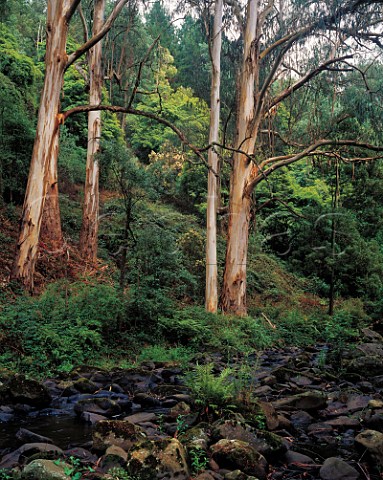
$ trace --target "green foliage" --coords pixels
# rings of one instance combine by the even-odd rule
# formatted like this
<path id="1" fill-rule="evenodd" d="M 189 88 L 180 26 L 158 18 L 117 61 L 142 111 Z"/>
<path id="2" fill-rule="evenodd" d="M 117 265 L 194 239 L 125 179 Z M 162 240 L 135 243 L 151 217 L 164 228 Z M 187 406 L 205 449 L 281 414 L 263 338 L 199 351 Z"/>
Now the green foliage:
<path id="1" fill-rule="evenodd" d="M 153 345 L 151 346 L 147 346 L 143 348 L 138 358 L 138 362 L 149 361 L 158 362 L 162 363 L 175 362 L 180 364 L 186 366 L 190 360 L 194 352 L 189 348 L 181 346 L 175 347 L 169 347 L 161 345 Z"/>
<path id="2" fill-rule="evenodd" d="M 191 448 L 188 452 L 189 454 L 192 471 L 193 475 L 198 475 L 199 473 L 207 468 L 209 461 L 206 451 L 199 447 Z"/>
<path id="3" fill-rule="evenodd" d="M 100 284 L 74 283 L 59 282 L 50 285 L 44 293 L 38 298 L 21 297 L 13 304 L 5 305 L 0 314 L 0 323 L 2 333 L 0 347 L 3 364 L 19 371 L 39 376 L 48 374 L 53 371 L 67 371 L 77 364 L 93 362 L 101 357 L 116 340 L 117 331 L 116 323 L 123 307 L 117 291 L 112 287 Z"/>
<path id="4" fill-rule="evenodd" d="M 233 372 L 230 368 L 225 368 L 217 375 L 213 374 L 214 368 L 213 362 L 205 365 L 196 365 L 195 369 L 186 376 L 186 385 L 188 386 L 195 397 L 196 404 L 200 405 L 204 410 L 209 409 L 214 410 L 221 409 L 229 404 L 233 399 L 236 393 L 232 376 Z"/>
<path id="5" fill-rule="evenodd" d="M 127 472 L 124 468 L 120 467 L 111 467 L 113 468 L 109 469 L 107 475 L 104 477 L 111 480 L 140 480 L 140 477 L 136 475 L 132 475 Z"/>

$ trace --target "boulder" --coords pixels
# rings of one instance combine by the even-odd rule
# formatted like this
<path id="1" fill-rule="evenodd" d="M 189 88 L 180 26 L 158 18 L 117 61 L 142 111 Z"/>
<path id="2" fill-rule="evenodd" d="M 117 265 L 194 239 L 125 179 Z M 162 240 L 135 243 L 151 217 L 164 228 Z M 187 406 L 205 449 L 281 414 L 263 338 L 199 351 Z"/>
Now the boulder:
<path id="1" fill-rule="evenodd" d="M 344 461 L 338 458 L 332 457 L 326 459 L 321 468 L 319 473 L 322 480 L 359 480 L 360 476 L 359 472 L 354 468 Z"/>
<path id="2" fill-rule="evenodd" d="M 221 468 L 226 468 L 230 470 L 235 470 L 239 469 L 245 473 L 259 477 L 261 480 L 266 479 L 267 467 L 267 462 L 265 458 L 252 447 L 249 443 L 238 440 L 223 439 L 210 447 L 213 460 L 215 460 Z"/>
<path id="3" fill-rule="evenodd" d="M 27 465 L 26 465 L 21 474 L 21 480 L 70 480 L 71 476 L 64 473 L 71 470 L 73 468 L 71 466 L 63 462 L 57 462 L 50 460 L 40 459 L 36 459 Z"/>
<path id="4" fill-rule="evenodd" d="M 2 403 L 23 404 L 38 408 L 48 407 L 50 404 L 52 399 L 46 387 L 40 383 L 34 380 L 28 379 L 23 375 L 18 374 L 8 378 L 6 382 L 0 387 L 0 400 Z"/>
<path id="5" fill-rule="evenodd" d="M 325 393 L 318 391 L 312 390 L 314 391 L 309 391 L 278 400 L 273 402 L 273 406 L 277 409 L 282 408 L 305 410 L 317 410 L 325 408 L 327 405 L 327 397 Z"/>
<path id="6" fill-rule="evenodd" d="M 190 478 L 189 468 L 186 459 L 186 452 L 182 444 L 175 438 L 169 439 L 146 441 L 134 446 L 128 453 L 128 458 L 127 465 L 129 473 L 133 475 L 139 475 L 140 479 L 145 480 L 162 480 L 169 479 L 186 480 Z"/>
<path id="7" fill-rule="evenodd" d="M 355 444 L 363 451 L 367 450 L 373 459 L 383 467 L 383 433 L 373 430 L 366 430 L 358 434 L 355 438 Z"/>
<path id="8" fill-rule="evenodd" d="M 19 465 L 21 461 L 31 457 L 36 454 L 43 456 L 52 456 L 55 458 L 63 454 L 62 449 L 52 444 L 42 443 L 29 443 L 24 445 L 23 445 L 16 450 L 11 452 L 3 457 L 0 463 L 0 468 L 13 468 Z"/>
<path id="9" fill-rule="evenodd" d="M 96 450 L 101 451 L 105 450 L 112 445 L 118 446 L 125 450 L 129 450 L 134 444 L 143 440 L 146 436 L 142 429 L 138 426 L 124 420 L 102 420 L 97 422 L 94 428 L 92 436 L 93 440 L 93 448 Z"/>
<path id="10" fill-rule="evenodd" d="M 256 477 L 250 476 L 249 476 L 241 471 L 240 470 L 237 470 L 230 472 L 225 475 L 225 480 L 257 480 Z"/>
<path id="11" fill-rule="evenodd" d="M 110 417 L 121 413 L 121 408 L 119 404 L 115 401 L 109 398 L 105 397 L 96 397 L 94 398 L 87 398 L 79 400 L 74 406 L 74 410 L 77 415 L 81 417 L 84 412 L 95 413 L 93 414 L 101 415 L 106 417 Z"/>

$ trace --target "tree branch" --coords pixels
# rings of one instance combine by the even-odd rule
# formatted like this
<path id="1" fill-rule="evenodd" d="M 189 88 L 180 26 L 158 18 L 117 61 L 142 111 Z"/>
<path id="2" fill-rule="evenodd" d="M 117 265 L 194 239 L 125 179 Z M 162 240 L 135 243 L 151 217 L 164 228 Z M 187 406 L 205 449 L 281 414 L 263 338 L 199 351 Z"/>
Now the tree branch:
<path id="1" fill-rule="evenodd" d="M 65 15 L 66 21 L 68 23 L 69 23 L 72 17 L 81 1 L 82 0 L 72 0 L 72 1 Z"/>
<path id="2" fill-rule="evenodd" d="M 66 70 L 71 65 L 86 52 L 102 39 L 111 28 L 115 20 L 120 12 L 124 6 L 129 0 L 120 0 L 115 6 L 112 12 L 108 18 L 104 23 L 103 27 L 97 34 L 92 37 L 69 56 L 67 61 Z M 76 0 L 78 4 L 79 0 Z"/>
<path id="3" fill-rule="evenodd" d="M 141 80 L 142 72 L 144 65 L 148 59 L 153 49 L 158 42 L 160 38 L 159 34 L 157 37 L 148 49 L 144 57 L 140 62 L 138 72 L 136 78 L 135 84 L 130 98 L 128 104 L 127 108 L 129 109 L 132 105 L 136 94 L 138 90 Z"/>
<path id="4" fill-rule="evenodd" d="M 319 155 L 328 155 L 334 152 L 325 152 L 316 149 L 323 146 L 332 146 L 337 147 L 344 146 L 361 148 L 378 152 L 383 152 L 383 146 L 377 146 L 365 143 L 358 142 L 354 140 L 338 140 L 322 139 L 309 146 L 302 151 L 296 154 L 280 156 L 281 157 L 273 157 L 262 161 L 259 167 L 261 171 L 257 176 L 249 180 L 245 189 L 246 195 L 250 195 L 257 184 L 262 180 L 266 178 L 274 171 L 280 168 L 291 164 L 308 156 Z M 376 157 L 365 157 L 369 161 L 374 158 L 378 159 L 380 156 Z M 274 163 L 265 170 L 262 168 L 270 163 Z M 363 161 L 362 157 L 358 157 L 359 161 Z M 348 159 L 349 164 L 353 159 Z"/>
<path id="5" fill-rule="evenodd" d="M 190 142 L 182 131 L 171 122 L 153 113 L 135 109 L 131 107 L 114 106 L 106 105 L 84 105 L 75 107 L 60 114 L 60 119 L 63 123 L 70 115 L 81 113 L 86 113 L 92 111 L 108 111 L 116 113 L 123 113 L 145 117 L 151 119 L 168 127 L 175 133 L 183 144 L 189 147 L 204 164 L 209 168 L 207 162 L 202 153 L 203 150 L 198 148 Z"/>
<path id="6" fill-rule="evenodd" d="M 353 55 L 346 55 L 341 57 L 330 59 L 323 63 L 313 70 L 306 74 L 306 75 L 289 87 L 287 88 L 278 95 L 272 99 L 270 103 L 268 112 L 270 112 L 270 109 L 282 101 L 304 85 L 313 78 L 323 71 L 327 69 L 328 66 L 334 64 L 334 63 L 343 61 L 348 59 L 353 58 Z"/>

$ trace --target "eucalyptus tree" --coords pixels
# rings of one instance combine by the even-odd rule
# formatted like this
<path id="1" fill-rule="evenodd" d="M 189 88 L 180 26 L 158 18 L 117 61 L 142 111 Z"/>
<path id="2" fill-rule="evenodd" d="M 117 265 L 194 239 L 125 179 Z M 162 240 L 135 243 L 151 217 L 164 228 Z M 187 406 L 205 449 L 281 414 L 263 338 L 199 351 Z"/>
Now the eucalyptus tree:
<path id="1" fill-rule="evenodd" d="M 47 216 L 50 232 L 55 240 L 60 242 L 61 232 L 59 221 L 57 175 L 57 162 L 59 146 L 59 127 L 62 122 L 63 117 L 60 113 L 60 94 L 63 83 L 65 70 L 97 43 L 110 29 L 116 17 L 128 0 L 120 0 L 115 4 L 112 12 L 99 31 L 70 55 L 66 51 L 69 24 L 81 0 L 48 0 L 47 7 L 45 70 L 44 84 L 41 96 L 36 133 L 20 226 L 20 231 L 17 245 L 16 256 L 13 268 L 12 277 L 20 281 L 29 289 L 33 291 L 33 275 L 37 258 L 40 233 L 45 202 L 48 195 L 52 200 L 49 210 L 44 212 Z"/>
<path id="2" fill-rule="evenodd" d="M 347 157 L 348 161 L 369 159 L 378 157 L 370 152 L 378 152 L 383 149 L 354 138 L 348 139 L 332 136 L 330 125 L 328 135 L 323 138 L 302 134 L 299 140 L 285 140 L 289 148 L 288 153 L 275 156 L 262 135 L 280 137 L 280 132 L 273 130 L 273 119 L 286 100 L 301 93 L 312 80 L 323 72 L 337 72 L 340 79 L 352 66 L 354 47 L 366 44 L 380 44 L 376 26 L 381 20 L 381 2 L 375 0 L 321 1 L 307 3 L 299 0 L 248 0 L 245 14 L 246 22 L 243 37 L 243 59 L 238 81 L 239 86 L 236 122 L 236 136 L 233 149 L 226 256 L 221 302 L 224 311 L 240 315 L 246 314 L 246 277 L 248 242 L 253 192 L 256 186 L 276 170 L 304 158 L 312 156 L 330 156 Z M 366 157 L 359 154 L 363 148 L 369 152 Z M 332 121 L 336 124 L 338 120 L 334 114 Z"/>

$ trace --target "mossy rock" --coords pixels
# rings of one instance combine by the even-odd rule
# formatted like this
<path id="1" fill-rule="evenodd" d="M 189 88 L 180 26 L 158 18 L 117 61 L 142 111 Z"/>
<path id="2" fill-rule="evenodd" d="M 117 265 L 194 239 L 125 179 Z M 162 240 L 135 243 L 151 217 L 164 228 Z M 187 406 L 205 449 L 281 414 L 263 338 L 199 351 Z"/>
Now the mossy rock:
<path id="1" fill-rule="evenodd" d="M 93 440 L 93 448 L 98 451 L 105 451 L 109 446 L 115 445 L 127 451 L 139 442 L 146 438 L 145 434 L 139 426 L 124 420 L 102 420 L 97 422 L 94 428 L 92 436 Z"/>
<path id="2" fill-rule="evenodd" d="M 129 454 L 127 465 L 128 470 L 131 475 L 139 475 L 140 480 L 151 480 L 155 479 L 160 480 L 170 479 L 181 480 L 186 480 L 190 478 L 190 473 L 186 458 L 186 452 L 182 444 L 174 438 L 151 441 L 145 441 L 135 446 L 128 452 Z"/>
<path id="3" fill-rule="evenodd" d="M 235 470 L 239 469 L 247 474 L 255 476 L 262 480 L 266 479 L 267 469 L 268 465 L 266 459 L 249 444 L 249 443 L 238 440 L 233 440 L 223 439 L 210 447 L 212 457 L 218 464 L 222 468 L 226 468 L 230 470 Z"/>
<path id="4" fill-rule="evenodd" d="M 20 476 L 21 480 L 70 480 L 71 476 L 64 473 L 71 470 L 73 468 L 71 466 L 63 462 L 56 462 L 51 460 L 39 459 L 35 459 L 24 468 Z"/>

